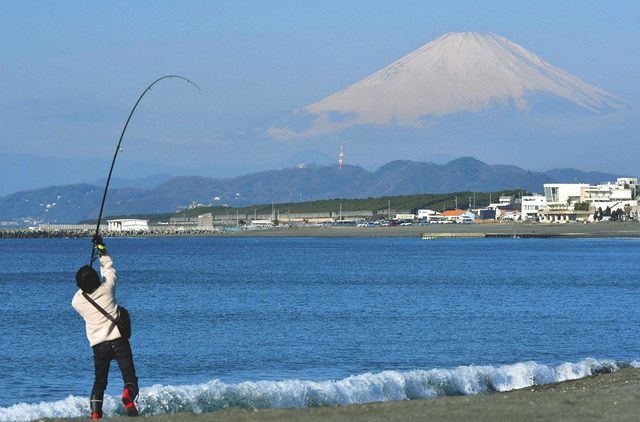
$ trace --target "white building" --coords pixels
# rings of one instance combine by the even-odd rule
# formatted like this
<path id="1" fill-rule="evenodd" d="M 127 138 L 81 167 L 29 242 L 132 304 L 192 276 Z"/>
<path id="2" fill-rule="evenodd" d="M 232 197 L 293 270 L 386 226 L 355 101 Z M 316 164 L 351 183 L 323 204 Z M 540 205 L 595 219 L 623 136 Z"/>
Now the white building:
<path id="1" fill-rule="evenodd" d="M 544 184 L 544 189 L 546 204 L 552 208 L 564 208 L 569 206 L 574 203 L 581 202 L 582 194 L 584 188 L 589 188 L 589 184 L 578 183 L 572 184 L 554 183 L 556 184 Z"/>
<path id="2" fill-rule="evenodd" d="M 416 216 L 414 214 L 410 213 L 397 213 L 395 217 L 394 216 L 394 220 L 414 220 Z"/>
<path id="3" fill-rule="evenodd" d="M 417 218 L 420 219 L 426 219 L 431 215 L 436 215 L 438 214 L 436 211 L 428 209 L 419 209 L 417 212 Z"/>
<path id="4" fill-rule="evenodd" d="M 495 212 L 495 219 L 501 221 L 518 221 L 522 219 L 521 208 L 519 205 L 514 203 L 515 204 L 510 204 L 496 207 Z"/>
<path id="5" fill-rule="evenodd" d="M 608 208 L 611 212 L 621 210 L 627 214 L 629 210 L 638 205 L 638 178 L 618 178 L 616 183 L 605 183 L 588 187 L 583 190 L 583 202 L 588 203 L 591 210 L 605 210 Z"/>
<path id="6" fill-rule="evenodd" d="M 622 178 L 618 178 L 616 182 L 616 184 L 624 187 L 625 188 L 630 188 L 634 190 L 634 197 L 636 197 L 640 192 L 640 187 L 638 184 L 639 178 L 634 178 L 624 177 Z"/>
<path id="7" fill-rule="evenodd" d="M 584 202 L 585 192 L 590 186 L 589 184 L 579 183 L 568 184 L 566 183 L 555 183 L 553 184 L 544 184 L 545 201 L 546 205 L 539 210 L 537 216 L 539 221 L 545 223 L 564 223 L 572 221 L 579 221 L 592 219 L 590 210 L 575 210 L 575 204 Z"/>
<path id="8" fill-rule="evenodd" d="M 506 207 L 511 206 L 517 203 L 518 201 L 520 201 L 512 196 L 508 196 L 504 195 L 499 197 L 498 202 L 491 202 L 487 205 L 486 209 L 492 210 L 496 210 L 500 207 Z"/>
<path id="9" fill-rule="evenodd" d="M 589 203 L 606 202 L 627 201 L 635 199 L 637 195 L 637 189 L 634 182 L 638 179 L 623 178 L 619 178 L 615 184 L 609 183 L 590 186 L 584 189 L 584 201 Z"/>
<path id="10" fill-rule="evenodd" d="M 198 229 L 205 230 L 213 230 L 213 224 L 214 218 L 212 213 L 207 213 L 199 215 L 198 216 Z"/>
<path id="11" fill-rule="evenodd" d="M 524 221 L 537 221 L 538 219 L 537 213 L 541 209 L 546 205 L 546 199 L 544 195 L 535 194 L 530 196 L 523 196 L 521 199 L 521 219 Z"/>
<path id="12" fill-rule="evenodd" d="M 506 205 L 514 203 L 514 197 L 512 196 L 500 196 L 499 199 L 499 204 L 502 205 Z"/>
<path id="13" fill-rule="evenodd" d="M 473 223 L 478 217 L 476 214 L 470 211 L 466 211 L 466 212 L 460 215 L 459 218 L 458 222 L 461 223 Z"/>
<path id="14" fill-rule="evenodd" d="M 148 231 L 149 229 L 148 224 L 148 220 L 136 219 L 115 219 L 113 220 L 108 220 L 108 231 L 113 232 Z"/>
<path id="15" fill-rule="evenodd" d="M 608 209 L 613 212 L 619 209 L 627 211 L 638 204 L 637 196 L 638 192 L 638 178 L 618 178 L 615 183 L 605 183 L 596 185 L 582 184 L 544 184 L 546 205 L 541 208 L 538 213 L 539 220 L 543 222 L 552 222 L 581 221 L 593 220 L 595 211 Z M 577 204 L 582 205 L 577 208 Z"/>

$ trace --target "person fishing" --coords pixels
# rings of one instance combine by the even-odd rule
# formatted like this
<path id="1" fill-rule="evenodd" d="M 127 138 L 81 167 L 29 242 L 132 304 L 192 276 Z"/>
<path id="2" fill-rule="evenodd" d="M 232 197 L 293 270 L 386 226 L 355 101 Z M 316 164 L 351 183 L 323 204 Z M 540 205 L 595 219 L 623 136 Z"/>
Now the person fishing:
<path id="1" fill-rule="evenodd" d="M 76 281 L 79 288 L 72 300 L 72 306 L 85 320 L 87 337 L 93 350 L 95 370 L 95 378 L 90 401 L 92 419 L 101 419 L 103 398 L 108 381 L 108 374 L 111 361 L 115 358 L 121 371 L 124 382 L 122 400 L 128 416 L 137 416 L 138 412 L 134 401 L 138 394 L 138 379 L 136 375 L 129 339 L 131 330 L 128 312 L 122 306 L 118 306 L 115 299 L 116 273 L 111 259 L 106 250 L 103 240 L 99 234 L 101 222 L 110 182 L 116 161 L 126 130 L 137 107 L 144 96 L 153 86 L 161 81 L 174 78 L 185 81 L 200 90 L 199 86 L 192 81 L 182 76 L 173 74 L 163 76 L 150 83 L 138 98 L 130 112 L 118 140 L 105 185 L 93 242 L 91 257 L 88 265 L 81 267 L 76 274 Z M 97 251 L 101 265 L 101 278 L 97 274 L 92 265 Z"/>
<path id="2" fill-rule="evenodd" d="M 134 401 L 138 394 L 138 379 L 136 375 L 131 347 L 128 339 L 129 333 L 120 333 L 127 328 L 119 328 L 116 323 L 120 310 L 115 298 L 116 278 L 116 272 L 101 236 L 97 233 L 92 240 L 95 249 L 99 255 L 101 278 L 92 266 L 86 265 L 80 268 L 76 274 L 76 281 L 79 289 L 75 294 L 72 300 L 72 307 L 84 318 L 86 325 L 86 334 L 93 351 L 95 371 L 95 378 L 90 399 L 91 419 L 98 419 L 102 418 L 102 407 L 104 392 L 107 386 L 109 369 L 111 361 L 115 359 L 120 369 L 124 383 L 124 389 L 121 398 L 128 416 L 137 416 L 138 412 Z"/>

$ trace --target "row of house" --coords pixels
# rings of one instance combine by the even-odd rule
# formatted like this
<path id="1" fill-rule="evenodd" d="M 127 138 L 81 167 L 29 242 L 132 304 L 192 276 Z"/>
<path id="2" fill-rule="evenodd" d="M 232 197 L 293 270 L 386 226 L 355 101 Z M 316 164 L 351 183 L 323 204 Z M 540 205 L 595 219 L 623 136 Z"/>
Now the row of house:
<path id="1" fill-rule="evenodd" d="M 583 183 L 556 183 L 543 185 L 544 194 L 535 194 L 516 198 L 512 196 L 500 196 L 498 201 L 481 208 L 470 210 L 450 210 L 440 213 L 433 210 L 421 209 L 415 214 L 396 215 L 396 219 L 408 221 L 417 220 L 433 223 L 469 223 L 475 220 L 523 221 L 546 223 L 580 221 L 609 220 L 615 215 L 627 219 L 640 217 L 640 186 L 637 178 L 626 177 L 617 179 L 615 183 L 609 182 L 594 185 Z"/>
<path id="2" fill-rule="evenodd" d="M 630 178 L 626 177 L 617 179 L 615 183 L 609 182 L 595 185 L 580 183 L 566 184 L 544 184 L 544 195 L 539 194 L 522 197 L 520 219 L 524 221 L 555 222 L 582 221 L 593 221 L 597 218 L 607 220 L 612 213 L 619 213 L 627 218 L 634 218 L 638 216 L 639 208 L 638 196 L 640 189 L 637 178 Z M 605 212 L 610 215 L 601 215 Z"/>
<path id="3" fill-rule="evenodd" d="M 640 217 L 640 205 L 639 201 L 640 187 L 638 183 L 638 178 L 617 178 L 615 183 L 609 182 L 595 185 L 583 183 L 556 183 L 543 185 L 544 194 L 536 194 L 515 198 L 511 196 L 501 196 L 498 202 L 492 203 L 485 207 L 472 210 L 478 219 L 485 220 L 514 221 L 523 221 L 547 223 L 581 221 L 608 220 L 614 215 L 622 215 L 624 219 L 636 218 Z M 458 213 L 462 213 L 461 209 L 456 211 Z"/>

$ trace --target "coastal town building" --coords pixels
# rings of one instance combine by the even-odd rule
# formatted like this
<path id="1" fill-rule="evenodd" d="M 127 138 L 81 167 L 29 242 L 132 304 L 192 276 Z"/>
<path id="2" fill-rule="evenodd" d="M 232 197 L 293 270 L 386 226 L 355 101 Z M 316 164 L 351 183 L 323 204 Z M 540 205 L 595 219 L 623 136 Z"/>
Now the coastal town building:
<path id="1" fill-rule="evenodd" d="M 478 219 L 485 220 L 520 220 L 521 212 L 520 199 L 509 195 L 504 195 L 499 197 L 498 202 L 490 202 L 486 207 L 475 210 Z"/>
<path id="2" fill-rule="evenodd" d="M 206 213 L 198 216 L 198 229 L 205 230 L 213 230 L 214 225 L 213 224 L 213 214 L 211 213 Z"/>
<path id="3" fill-rule="evenodd" d="M 486 209 L 489 209 L 494 210 L 502 206 L 502 207 L 510 205 L 517 203 L 517 201 L 513 196 L 509 196 L 505 195 L 499 197 L 498 202 L 491 202 L 487 205 Z"/>
<path id="4" fill-rule="evenodd" d="M 446 218 L 450 221 L 454 221 L 458 219 L 461 214 L 465 213 L 465 210 L 459 210 L 455 209 L 457 210 L 452 210 L 442 211 L 441 215 Z"/>
<path id="5" fill-rule="evenodd" d="M 398 213 L 395 215 L 394 220 L 401 220 L 405 221 L 410 220 L 414 220 L 416 217 L 416 215 L 412 213 L 405 212 L 403 213 Z"/>
<path id="6" fill-rule="evenodd" d="M 627 206 L 632 206 L 637 205 L 638 183 L 638 178 L 618 178 L 616 183 L 606 183 L 588 187 L 583 190 L 582 202 L 586 202 L 591 207 L 595 209 L 600 208 L 604 209 L 608 207 L 613 210 Z"/>
<path id="7" fill-rule="evenodd" d="M 428 218 L 429 217 L 427 216 L 439 214 L 436 211 L 428 209 L 418 209 L 417 212 L 417 218 L 420 219 L 424 219 Z"/>
<path id="8" fill-rule="evenodd" d="M 518 221 L 522 219 L 521 209 L 521 205 L 516 203 L 512 203 L 510 204 L 502 205 L 495 207 L 495 219 L 502 221 Z"/>
<path id="9" fill-rule="evenodd" d="M 546 205 L 551 208 L 562 209 L 571 209 L 571 204 L 579 202 L 582 196 L 582 190 L 590 185 L 581 183 L 569 184 L 556 183 L 558 184 L 544 184 L 544 190 Z"/>
<path id="10" fill-rule="evenodd" d="M 523 196 L 521 199 L 521 219 L 524 221 L 538 221 L 538 211 L 543 208 L 546 204 L 546 200 L 545 195 L 535 194 L 528 196 Z"/>
<path id="11" fill-rule="evenodd" d="M 630 178 L 626 177 L 617 179 L 615 183 L 609 182 L 595 185 L 583 184 L 544 184 L 545 202 L 538 212 L 538 221 L 545 222 L 592 221 L 599 215 L 599 219 L 608 220 L 613 213 L 620 213 L 626 218 L 630 218 L 633 207 L 638 205 L 638 178 Z"/>
<path id="12" fill-rule="evenodd" d="M 556 208 L 544 208 L 538 212 L 538 218 L 541 223 L 561 223 L 581 221 L 593 221 L 593 213 L 588 210 L 578 210 L 567 208 L 560 209 Z"/>
<path id="13" fill-rule="evenodd" d="M 112 220 L 107 220 L 108 224 L 107 231 L 110 232 L 132 232 L 149 231 L 148 220 L 138 219 L 114 219 Z"/>
<path id="14" fill-rule="evenodd" d="M 486 208 L 479 208 L 475 210 L 477 215 L 480 220 L 495 220 L 496 216 L 496 210 L 488 207 L 484 207 Z"/>
<path id="15" fill-rule="evenodd" d="M 449 221 L 455 223 L 470 223 L 477 218 L 476 214 L 470 211 L 466 210 L 449 210 L 442 213 L 441 212 L 441 216 L 445 218 Z"/>

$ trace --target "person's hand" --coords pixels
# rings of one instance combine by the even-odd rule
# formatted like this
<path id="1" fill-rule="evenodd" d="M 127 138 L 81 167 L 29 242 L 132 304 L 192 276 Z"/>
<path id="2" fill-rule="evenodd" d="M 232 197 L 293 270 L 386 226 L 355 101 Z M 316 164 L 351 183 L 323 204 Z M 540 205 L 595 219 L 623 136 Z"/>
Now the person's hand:
<path id="1" fill-rule="evenodd" d="M 97 249 L 99 254 L 102 255 L 106 252 L 106 248 L 104 242 L 102 238 L 99 234 L 95 234 L 92 239 L 93 244 L 96 249 Z"/>

